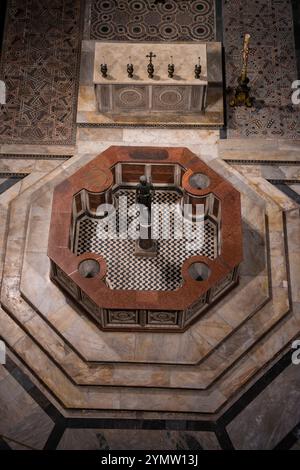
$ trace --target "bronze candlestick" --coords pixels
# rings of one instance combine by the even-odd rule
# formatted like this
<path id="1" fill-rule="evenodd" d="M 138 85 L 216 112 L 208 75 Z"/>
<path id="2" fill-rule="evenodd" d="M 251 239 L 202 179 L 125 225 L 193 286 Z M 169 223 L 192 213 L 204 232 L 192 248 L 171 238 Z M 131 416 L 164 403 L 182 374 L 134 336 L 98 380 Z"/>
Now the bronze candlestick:
<path id="1" fill-rule="evenodd" d="M 169 78 L 173 78 L 174 74 L 175 68 L 173 61 L 173 56 L 170 56 L 171 62 L 172 63 L 168 64 L 168 76 Z"/>
<path id="2" fill-rule="evenodd" d="M 127 65 L 127 73 L 129 78 L 133 78 L 134 68 L 132 63 L 131 62 L 131 57 L 129 57 L 129 63 Z"/>
<path id="3" fill-rule="evenodd" d="M 248 85 L 250 80 L 247 75 L 248 71 L 249 49 L 250 35 L 246 33 L 244 38 L 243 53 L 243 62 L 241 75 L 238 79 L 238 86 L 236 87 L 235 94 L 229 104 L 233 107 L 245 105 L 247 107 L 252 107 L 254 98 L 250 97 L 250 88 Z"/>
<path id="4" fill-rule="evenodd" d="M 103 78 L 107 78 L 107 74 L 108 70 L 107 64 L 104 63 L 100 65 L 100 70 Z"/>
<path id="5" fill-rule="evenodd" d="M 200 62 L 200 57 L 198 57 L 198 64 L 196 64 L 194 69 L 195 77 L 196 79 L 200 79 L 201 72 L 202 68 Z"/>

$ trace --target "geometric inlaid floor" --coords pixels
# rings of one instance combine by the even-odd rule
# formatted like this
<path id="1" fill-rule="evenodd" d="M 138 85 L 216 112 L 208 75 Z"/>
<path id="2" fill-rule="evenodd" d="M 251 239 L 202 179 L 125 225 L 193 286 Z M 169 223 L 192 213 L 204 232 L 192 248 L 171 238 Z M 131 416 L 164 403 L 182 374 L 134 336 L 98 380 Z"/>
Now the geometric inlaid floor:
<path id="1" fill-rule="evenodd" d="M 90 252 L 101 254 L 107 262 L 108 269 L 107 280 L 110 287 L 114 289 L 154 290 L 169 291 L 179 288 L 183 281 L 181 274 L 181 267 L 186 259 L 195 255 L 201 255 L 213 259 L 217 256 L 217 226 L 210 220 L 201 221 L 197 223 L 186 221 L 182 224 L 182 217 L 179 211 L 179 204 L 181 197 L 176 191 L 158 190 L 154 193 L 153 204 L 155 208 L 152 213 L 153 217 L 154 239 L 158 240 L 158 255 L 152 258 L 141 258 L 134 255 L 135 248 L 136 212 L 130 212 L 135 201 L 136 191 L 131 189 L 117 191 L 114 199 L 118 203 L 120 196 L 128 198 L 125 210 L 128 216 L 126 226 L 119 219 L 120 209 L 116 209 L 116 234 L 120 235 L 127 229 L 126 239 L 105 237 L 107 225 L 106 219 L 97 219 L 86 215 L 77 222 L 75 248 L 76 255 Z M 176 232 L 176 228 L 183 228 L 182 233 Z M 163 230 L 169 227 L 168 234 Z M 168 235 L 169 239 L 163 239 Z"/>
<path id="2" fill-rule="evenodd" d="M 230 138 L 240 137 L 245 138 L 284 138 L 299 139 L 299 130 L 300 116 L 299 105 L 292 104 L 292 82 L 298 79 L 293 22 L 293 9 L 291 0 L 261 0 L 245 2 L 241 0 L 231 1 L 223 0 L 223 28 L 226 68 L 226 82 L 229 87 L 236 87 L 238 78 L 241 72 L 241 54 L 244 33 L 251 34 L 248 74 L 250 80 L 251 94 L 255 99 L 254 106 L 249 109 L 242 107 L 235 108 L 227 107 L 228 113 L 228 126 L 227 133 Z"/>
<path id="3" fill-rule="evenodd" d="M 127 41 L 131 40 L 144 41 L 175 41 L 189 41 L 193 40 L 204 41 L 210 41 L 214 40 L 215 34 L 215 2 L 210 0 L 182 0 L 179 2 L 172 0 L 165 1 L 139 0 L 127 2 L 119 0 L 92 0 L 91 13 L 91 27 L 90 38 L 98 40 L 110 40 Z"/>
<path id="4" fill-rule="evenodd" d="M 75 143 L 76 131 L 75 118 L 77 103 L 77 86 L 79 73 L 83 4 L 81 0 L 70 2 L 66 0 L 53 0 L 49 2 L 38 0 L 7 0 L 6 25 L 1 53 L 0 78 L 5 81 L 7 94 L 6 99 L 6 104 L 0 107 L 0 144 L 18 144 L 71 145 Z"/>

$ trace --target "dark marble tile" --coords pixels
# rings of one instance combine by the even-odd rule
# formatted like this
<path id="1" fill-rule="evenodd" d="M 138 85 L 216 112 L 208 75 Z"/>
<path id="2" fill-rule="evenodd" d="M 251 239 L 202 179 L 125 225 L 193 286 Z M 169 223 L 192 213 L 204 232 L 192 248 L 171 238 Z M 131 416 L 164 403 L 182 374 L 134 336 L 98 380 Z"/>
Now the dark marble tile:
<path id="1" fill-rule="evenodd" d="M 23 443 L 34 448 L 42 449 L 54 425 L 53 421 L 46 414 L 38 405 L 22 386 L 8 373 L 0 382 L 0 434 L 21 443 Z M 8 441 L 11 447 L 14 448 L 15 443 Z M 21 447 L 17 444 L 17 448 Z"/>
<path id="2" fill-rule="evenodd" d="M 300 422 L 300 409 L 299 405 L 300 397 L 300 366 L 290 365 L 275 379 L 243 410 L 236 417 L 227 427 L 228 433 L 236 449 L 248 449 L 253 450 L 258 449 L 271 450 Z"/>
<path id="3" fill-rule="evenodd" d="M 153 431 L 147 430 L 112 430 L 90 429 L 67 429 L 64 434 L 57 449 L 72 450 L 153 450 L 188 450 L 197 451 L 205 449 L 214 450 L 220 449 L 218 441 L 214 433 L 204 432 L 161 431 L 157 430 Z"/>
<path id="4" fill-rule="evenodd" d="M 19 182 L 22 178 L 23 177 L 9 177 L 6 179 L 2 179 L 1 177 L 0 184 L 0 194 L 4 193 L 7 190 L 15 184 Z"/>

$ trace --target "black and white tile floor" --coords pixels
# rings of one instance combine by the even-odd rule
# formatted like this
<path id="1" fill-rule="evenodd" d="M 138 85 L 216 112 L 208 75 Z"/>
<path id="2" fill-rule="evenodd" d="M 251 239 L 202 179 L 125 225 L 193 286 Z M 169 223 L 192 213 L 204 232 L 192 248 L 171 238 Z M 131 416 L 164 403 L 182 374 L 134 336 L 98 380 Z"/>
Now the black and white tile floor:
<path id="1" fill-rule="evenodd" d="M 142 258 L 134 256 L 135 244 L 134 235 L 136 228 L 130 211 L 135 199 L 135 190 L 120 190 L 116 195 L 116 203 L 121 196 L 127 196 L 128 238 L 124 239 L 102 239 L 105 232 L 106 219 L 101 220 L 86 216 L 78 221 L 76 233 L 75 251 L 78 255 L 88 252 L 93 252 L 102 255 L 106 260 L 108 267 L 107 279 L 111 288 L 118 289 L 151 290 L 160 290 L 167 291 L 177 289 L 182 282 L 181 269 L 183 262 L 188 258 L 194 255 L 202 255 L 212 259 L 217 256 L 217 228 L 210 219 L 196 223 L 187 222 L 184 226 L 183 237 L 175 240 L 175 225 L 180 223 L 181 218 L 178 204 L 181 198 L 179 194 L 175 192 L 163 190 L 156 191 L 153 202 L 159 208 L 159 212 L 154 211 L 153 224 L 156 234 L 153 238 L 158 238 L 158 255 L 153 258 Z M 170 225 L 170 239 L 161 239 L 164 225 L 169 219 Z M 120 210 L 116 209 L 116 220 L 118 220 Z M 117 233 L 120 233 L 120 227 L 117 222 Z"/>

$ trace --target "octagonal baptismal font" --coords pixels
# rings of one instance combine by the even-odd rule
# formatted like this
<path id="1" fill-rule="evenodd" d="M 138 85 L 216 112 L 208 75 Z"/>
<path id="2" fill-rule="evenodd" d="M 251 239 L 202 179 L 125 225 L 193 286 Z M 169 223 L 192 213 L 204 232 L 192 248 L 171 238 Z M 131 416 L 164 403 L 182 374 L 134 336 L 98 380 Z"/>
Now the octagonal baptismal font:
<path id="1" fill-rule="evenodd" d="M 184 148 L 110 147 L 55 188 L 54 193 L 48 251 L 51 262 L 51 279 L 61 286 L 103 329 L 112 330 L 160 331 L 165 330 L 177 332 L 183 331 L 196 321 L 209 306 L 216 301 L 238 282 L 238 267 L 242 260 L 242 238 L 240 196 L 239 192 L 190 151 Z M 136 203 L 136 188 L 143 174 L 152 184 L 154 189 L 151 208 L 151 235 L 156 245 L 156 256 L 136 255 L 136 243 L 140 236 L 141 220 L 141 208 Z"/>

